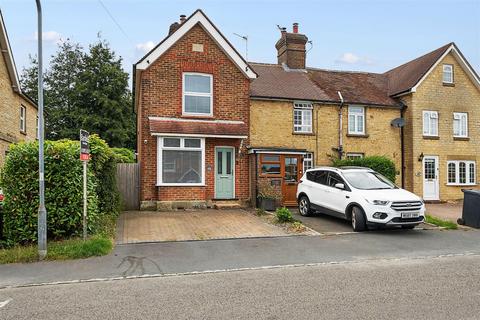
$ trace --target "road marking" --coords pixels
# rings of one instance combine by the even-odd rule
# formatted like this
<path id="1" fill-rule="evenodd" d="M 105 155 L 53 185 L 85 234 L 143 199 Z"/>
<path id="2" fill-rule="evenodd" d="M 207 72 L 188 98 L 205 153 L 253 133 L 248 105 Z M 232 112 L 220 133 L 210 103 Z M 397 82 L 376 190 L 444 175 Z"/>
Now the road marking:
<path id="1" fill-rule="evenodd" d="M 225 273 L 262 270 L 283 269 L 306 267 L 313 267 L 335 265 L 351 265 L 363 263 L 386 262 L 395 262 L 420 260 L 435 259 L 472 256 L 475 257 L 480 257 L 480 253 L 476 252 L 467 252 L 463 253 L 457 253 L 425 256 L 411 257 L 387 258 L 355 260 L 346 260 L 310 263 L 279 265 L 275 265 L 255 267 L 234 268 L 218 269 L 214 270 L 194 271 L 175 273 L 167 273 L 149 274 L 126 276 L 122 276 L 103 278 L 95 278 L 85 279 L 67 280 L 52 282 L 35 283 L 15 285 L 8 285 L 0 286 L 0 290 L 6 289 L 32 287 L 55 285 L 64 285 L 80 283 L 105 282 L 109 282 L 121 280 L 134 279 L 157 278 L 169 277 L 188 276 L 207 274 Z"/>
<path id="2" fill-rule="evenodd" d="M 12 299 L 7 299 L 7 300 L 0 302 L 0 308 L 2 308 L 6 306 L 6 305 L 12 301 Z"/>

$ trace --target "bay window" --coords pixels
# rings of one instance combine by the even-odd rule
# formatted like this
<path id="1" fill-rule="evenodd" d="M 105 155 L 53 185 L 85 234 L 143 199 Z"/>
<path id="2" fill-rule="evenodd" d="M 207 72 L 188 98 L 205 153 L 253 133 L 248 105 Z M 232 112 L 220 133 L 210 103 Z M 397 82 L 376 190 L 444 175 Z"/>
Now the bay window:
<path id="1" fill-rule="evenodd" d="M 447 161 L 447 185 L 472 185 L 476 184 L 476 163 L 473 161 L 458 161 Z"/>
<path id="2" fill-rule="evenodd" d="M 183 114 L 192 115 L 209 116 L 213 115 L 213 75 L 197 73 L 184 73 L 183 76 Z"/>
<path id="3" fill-rule="evenodd" d="M 165 137 L 159 137 L 158 142 L 157 185 L 204 185 L 205 148 L 205 140 L 201 138 Z"/>

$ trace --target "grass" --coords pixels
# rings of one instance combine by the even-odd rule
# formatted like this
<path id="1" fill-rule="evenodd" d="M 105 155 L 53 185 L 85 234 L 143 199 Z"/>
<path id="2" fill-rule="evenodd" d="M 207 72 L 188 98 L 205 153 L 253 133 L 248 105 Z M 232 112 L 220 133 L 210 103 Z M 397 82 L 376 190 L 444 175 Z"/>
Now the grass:
<path id="1" fill-rule="evenodd" d="M 73 239 L 61 241 L 49 242 L 48 244 L 46 260 L 61 260 L 78 259 L 96 256 L 100 256 L 108 254 L 113 248 L 113 243 L 111 238 L 103 236 L 94 236 L 84 241 L 81 239 Z M 38 261 L 38 257 L 37 246 L 32 245 L 30 246 L 19 246 L 8 249 L 0 249 L 0 264 L 13 263 L 25 263 Z"/>
<path id="2" fill-rule="evenodd" d="M 89 257 L 106 255 L 112 251 L 113 247 L 113 239 L 115 235 L 116 215 L 104 215 L 99 223 L 101 229 L 97 231 L 97 234 L 90 237 L 85 240 L 77 238 L 59 241 L 51 241 L 47 242 L 47 255 L 45 260 L 64 260 L 88 258 Z M 15 263 L 25 263 L 38 261 L 38 250 L 36 245 L 31 245 L 27 246 L 18 246 L 6 249 L 0 249 L 0 264 Z"/>
<path id="3" fill-rule="evenodd" d="M 425 221 L 428 223 L 430 223 L 438 226 L 443 227 L 446 229 L 457 229 L 458 227 L 458 225 L 457 224 L 453 222 L 448 220 L 444 220 L 430 215 L 426 215 L 426 217 Z"/>

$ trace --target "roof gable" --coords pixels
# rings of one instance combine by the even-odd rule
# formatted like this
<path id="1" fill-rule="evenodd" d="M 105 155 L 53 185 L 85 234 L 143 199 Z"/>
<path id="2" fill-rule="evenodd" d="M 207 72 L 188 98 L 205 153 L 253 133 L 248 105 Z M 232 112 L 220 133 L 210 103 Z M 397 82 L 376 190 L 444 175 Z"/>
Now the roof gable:
<path id="1" fill-rule="evenodd" d="M 18 76 L 14 60 L 9 41 L 4 22 L 2 14 L 0 10 L 0 47 L 4 61 L 5 61 L 10 79 L 11 81 L 12 87 L 15 92 L 21 93 L 21 90 Z"/>
<path id="2" fill-rule="evenodd" d="M 454 43 L 452 42 L 437 49 L 418 58 L 408 62 L 385 73 L 388 78 L 388 87 L 389 95 L 393 96 L 404 93 L 415 92 L 418 87 L 428 76 L 443 59 L 447 54 L 452 53 L 472 81 L 480 88 L 480 79 L 474 70 Z"/>
<path id="3" fill-rule="evenodd" d="M 170 35 L 163 40 L 153 49 L 142 58 L 134 67 L 138 70 L 145 70 L 155 61 L 159 58 L 180 39 L 196 25 L 200 24 L 203 28 L 213 39 L 217 44 L 231 60 L 242 72 L 247 77 L 251 79 L 257 78 L 257 74 L 253 70 L 243 58 L 228 41 L 202 11 L 198 9 Z"/>

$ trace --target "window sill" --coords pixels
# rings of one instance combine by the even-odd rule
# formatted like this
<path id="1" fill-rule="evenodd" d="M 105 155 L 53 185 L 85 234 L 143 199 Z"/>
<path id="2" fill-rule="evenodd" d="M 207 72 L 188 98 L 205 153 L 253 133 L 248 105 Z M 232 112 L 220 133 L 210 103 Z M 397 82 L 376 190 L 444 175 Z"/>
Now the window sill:
<path id="1" fill-rule="evenodd" d="M 470 137 L 455 137 L 454 135 L 453 140 L 456 141 L 469 141 L 470 139 Z"/>
<path id="2" fill-rule="evenodd" d="M 192 184 L 184 183 L 186 184 L 178 183 L 162 183 L 158 184 L 157 182 L 156 187 L 204 187 L 207 185 L 200 183 L 202 184 Z"/>
<path id="3" fill-rule="evenodd" d="M 190 114 L 183 114 L 182 113 L 181 118 L 189 119 L 187 118 L 194 119 L 210 119 L 208 120 L 214 119 L 214 116 L 212 115 L 206 115 L 198 114 L 200 115 Z"/>
<path id="4" fill-rule="evenodd" d="M 298 135 L 312 136 L 316 135 L 312 132 L 295 132 L 295 131 L 291 134 Z"/>
<path id="5" fill-rule="evenodd" d="M 464 184 L 450 183 L 446 183 L 446 186 L 458 187 L 462 187 L 477 186 L 477 184 L 476 183 L 470 184 Z"/>
<path id="6" fill-rule="evenodd" d="M 433 136 L 423 135 L 423 139 L 428 140 L 438 140 L 440 139 L 439 136 Z"/>
<path id="7" fill-rule="evenodd" d="M 370 136 L 367 134 L 361 134 L 347 133 L 346 137 L 347 136 L 348 137 L 363 138 L 367 138 Z"/>
<path id="8" fill-rule="evenodd" d="M 450 87 L 455 87 L 455 84 L 453 83 L 449 83 L 443 82 L 443 86 Z"/>

